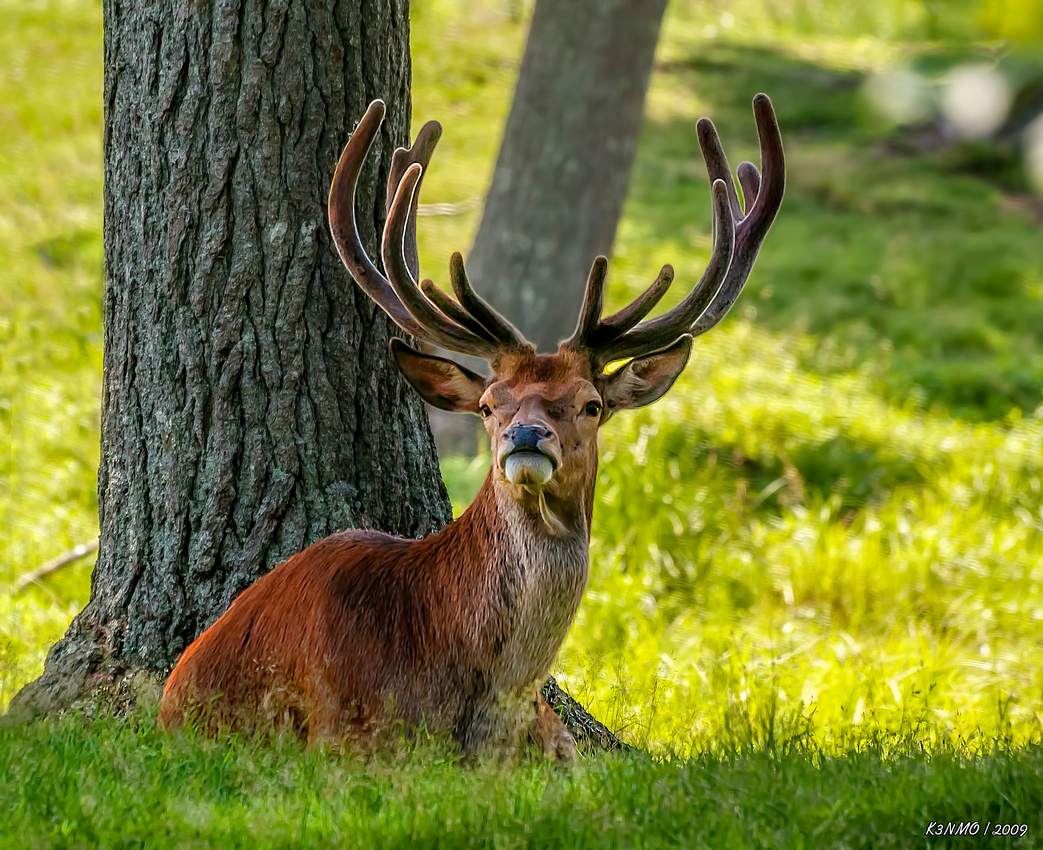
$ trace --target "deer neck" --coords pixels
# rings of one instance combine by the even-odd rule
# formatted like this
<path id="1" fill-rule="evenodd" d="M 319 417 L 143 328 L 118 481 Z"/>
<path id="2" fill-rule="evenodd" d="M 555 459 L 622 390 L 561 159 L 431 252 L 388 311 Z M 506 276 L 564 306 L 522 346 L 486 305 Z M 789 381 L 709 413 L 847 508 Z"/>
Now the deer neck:
<path id="1" fill-rule="evenodd" d="M 587 579 L 591 500 L 593 496 L 593 477 L 579 498 L 565 499 L 548 493 L 542 500 L 535 496 L 519 499 L 514 487 L 498 480 L 492 470 L 471 506 L 457 521 L 461 533 L 478 542 L 477 587 L 474 596 L 475 625 L 479 644 L 476 648 L 498 689 L 522 688 L 546 674 L 563 641 L 582 598 Z M 546 513 L 553 515 L 549 524 Z"/>

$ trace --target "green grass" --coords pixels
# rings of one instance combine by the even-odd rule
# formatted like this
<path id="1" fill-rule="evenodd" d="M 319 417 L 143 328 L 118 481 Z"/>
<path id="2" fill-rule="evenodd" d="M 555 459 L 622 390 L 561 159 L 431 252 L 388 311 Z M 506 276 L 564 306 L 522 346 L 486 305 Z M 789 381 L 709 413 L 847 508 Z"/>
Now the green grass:
<path id="1" fill-rule="evenodd" d="M 0 9 L 0 175 L 0 589 L 21 573 L 97 534 L 97 477 L 102 353 L 102 158 L 101 149 L 102 87 L 100 6 L 88 3 L 49 6 L 4 2 Z M 45 587 L 17 596 L 0 591 L 0 705 L 7 704 L 16 686 L 41 668 L 44 652 L 86 600 L 91 562 L 84 561 L 53 578 Z"/>
<path id="2" fill-rule="evenodd" d="M 778 108 L 789 162 L 787 198 L 737 310 L 697 344 L 692 365 L 663 403 L 613 420 L 603 429 L 589 590 L 554 672 L 621 736 L 657 756 L 589 761 L 570 778 L 538 763 L 467 771 L 428 749 L 366 766 L 295 747 L 157 736 L 148 713 L 87 724 L 81 715 L 0 733 L 0 800 L 9 816 L 0 837 L 27 846 L 78 844 L 297 845 L 426 843 L 759 846 L 911 846 L 932 820 L 1028 822 L 1025 846 L 1038 842 L 1043 694 L 1043 260 L 1039 225 L 1010 201 L 1016 176 L 967 172 L 965 159 L 916 154 L 900 131 L 875 119 L 862 92 L 880 69 L 977 55 L 974 16 L 960 6 L 902 2 L 814 4 L 760 0 L 694 4 L 676 0 L 666 20 L 634 177 L 610 270 L 610 312 L 644 288 L 664 261 L 678 269 L 677 300 L 705 266 L 710 243 L 708 186 L 693 134 L 699 115 L 715 119 L 733 164 L 756 155 L 750 98 L 766 90 Z M 30 5 L 0 1 L 0 150 L 0 708 L 42 665 L 44 653 L 87 599 L 90 558 L 19 595 L 10 588 L 16 576 L 97 533 L 96 477 L 101 358 L 101 14 L 96 2 Z M 490 178 L 525 34 L 509 3 L 414 0 L 414 125 L 437 117 L 447 128 L 425 187 L 425 203 L 481 198 Z M 449 252 L 470 246 L 479 213 L 422 218 L 419 244 L 425 273 L 443 281 Z M 449 458 L 442 469 L 457 507 L 465 505 L 487 469 L 487 459 Z"/>
<path id="3" fill-rule="evenodd" d="M 571 774 L 525 759 L 512 764 L 483 763 L 464 770 L 432 742 L 366 762 L 321 751 L 305 752 L 295 742 L 211 741 L 156 733 L 153 714 L 139 709 L 130 719 L 97 718 L 88 723 L 78 714 L 13 732 L 0 729 L 0 796 L 6 808 L 2 847 L 118 846 L 133 847 L 605 847 L 766 847 L 775 848 L 963 846 L 970 838 L 925 839 L 930 824 L 1018 824 L 1018 837 L 976 837 L 991 847 L 1034 846 L 1043 827 L 1043 751 L 1036 747 L 1014 753 L 1000 745 L 973 761 L 947 747 L 925 752 L 913 739 L 867 740 L 839 759 L 796 745 L 780 750 L 740 747 L 687 759 L 655 760 L 642 754 L 586 761 Z"/>

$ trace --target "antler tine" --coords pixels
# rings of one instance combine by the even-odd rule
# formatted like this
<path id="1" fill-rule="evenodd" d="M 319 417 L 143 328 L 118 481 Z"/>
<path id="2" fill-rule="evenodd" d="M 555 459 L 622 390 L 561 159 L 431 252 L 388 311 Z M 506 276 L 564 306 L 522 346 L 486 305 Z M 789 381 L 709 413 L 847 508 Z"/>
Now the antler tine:
<path id="1" fill-rule="evenodd" d="M 655 306 L 669 287 L 673 279 L 673 268 L 669 264 L 664 266 L 656 280 L 630 304 L 608 318 L 601 321 L 600 315 L 603 308 L 604 283 L 607 270 L 607 259 L 600 255 L 595 260 L 589 276 L 584 301 L 576 331 L 563 345 L 574 349 L 580 347 L 596 350 L 614 342 L 641 321 Z"/>
<path id="2" fill-rule="evenodd" d="M 613 334 L 614 339 L 608 339 L 594 349 L 596 361 L 602 365 L 609 362 L 651 352 L 671 344 L 688 332 L 715 298 L 727 275 L 734 251 L 735 235 L 730 196 L 724 180 L 714 180 L 712 189 L 715 242 L 706 270 L 693 290 L 673 309 L 662 315 L 637 325 L 627 332 Z"/>
<path id="3" fill-rule="evenodd" d="M 752 102 L 758 130 L 763 175 L 758 177 L 756 168 L 748 162 L 740 165 L 738 175 L 746 199 L 746 214 L 737 218 L 735 257 L 719 293 L 691 330 L 693 336 L 705 333 L 721 321 L 740 294 L 762 243 L 781 205 L 785 186 L 785 157 L 776 117 L 769 98 L 759 93 Z M 735 195 L 727 162 L 712 123 L 704 118 L 699 124 L 699 140 L 711 179 L 724 179 Z"/>
<path id="4" fill-rule="evenodd" d="M 583 344 L 590 345 L 590 340 L 597 333 L 600 323 L 603 306 L 604 289 L 608 262 L 606 257 L 598 255 L 592 264 L 576 329 L 572 337 L 564 345 L 571 347 Z"/>
<path id="5" fill-rule="evenodd" d="M 448 349 L 493 360 L 505 349 L 528 345 L 521 336 L 472 292 L 464 280 L 467 296 L 462 307 L 427 279 L 418 287 L 419 267 L 416 246 L 416 221 L 419 187 L 442 130 L 436 121 L 424 125 L 410 149 L 398 148 L 393 155 L 388 179 L 387 216 L 380 250 L 388 277 L 381 273 L 368 257 L 357 232 L 354 206 L 356 185 L 364 161 L 373 144 L 386 110 L 382 100 L 373 100 L 342 153 L 331 186 L 328 207 L 331 233 L 342 261 L 355 280 L 404 332 Z"/>
<path id="6" fill-rule="evenodd" d="M 403 246 L 409 214 L 422 171 L 421 164 L 413 163 L 406 170 L 401 180 L 389 211 L 382 243 L 382 257 L 392 289 L 411 316 L 423 329 L 423 337 L 436 344 L 448 349 L 489 359 L 499 352 L 501 346 L 460 326 L 435 307 L 423 294 L 407 268 Z"/>
<path id="7" fill-rule="evenodd" d="M 416 222 L 419 197 L 424 175 L 425 175 L 432 155 L 442 134 L 442 126 L 436 121 L 429 121 L 419 131 L 411 148 L 397 148 L 393 155 L 388 177 L 386 203 L 386 211 L 389 212 L 399 185 L 406 169 L 413 163 L 419 163 L 423 170 L 410 207 L 404 239 L 404 252 L 407 266 L 414 280 L 419 279 L 419 262 L 416 239 Z"/>
<path id="8" fill-rule="evenodd" d="M 454 300 L 445 293 L 431 279 L 423 279 L 420 284 L 420 289 L 432 304 L 450 319 L 480 337 L 491 342 L 496 342 L 491 335 L 482 325 Z"/>
<path id="9" fill-rule="evenodd" d="M 737 221 L 741 221 L 745 214 L 737 194 L 732 177 L 729 164 L 713 122 L 708 118 L 703 117 L 697 123 L 696 128 L 700 147 L 711 183 L 717 180 L 722 180 L 726 187 L 733 218 Z M 752 205 L 752 199 L 747 199 L 747 205 Z"/>
<path id="10" fill-rule="evenodd" d="M 467 282 L 461 259 L 451 261 L 450 268 L 454 290 L 460 303 L 456 302 L 429 280 L 421 281 L 421 290 L 436 307 L 450 319 L 487 340 L 502 343 L 509 348 L 527 344 L 517 329 L 501 317 L 472 290 Z M 389 213 L 405 172 L 410 165 L 417 163 L 423 168 L 413 196 L 405 229 L 403 250 L 407 267 L 413 280 L 419 279 L 419 262 L 416 241 L 416 222 L 420 190 L 432 155 L 442 133 L 441 124 L 431 120 L 421 128 L 411 149 L 400 148 L 395 151 L 389 173 L 387 192 L 387 209 Z M 459 269 L 454 271 L 454 262 L 459 262 Z"/>
<path id="11" fill-rule="evenodd" d="M 386 212 L 389 213 L 406 170 L 414 163 L 419 164 L 422 170 L 409 206 L 403 241 L 403 252 L 406 266 L 413 281 L 419 280 L 419 260 L 416 238 L 416 222 L 420 192 L 429 163 L 442 133 L 442 126 L 436 121 L 429 121 L 420 129 L 411 148 L 398 147 L 393 154 L 387 182 Z M 494 341 L 491 334 L 429 279 L 420 282 L 421 292 L 444 314 L 453 321 L 484 339 Z"/>
<path id="12" fill-rule="evenodd" d="M 459 274 L 453 273 L 451 260 L 451 272 L 455 292 L 460 278 L 464 281 L 463 294 L 457 290 L 458 304 L 429 279 L 421 282 L 420 289 L 436 307 L 451 320 L 488 341 L 500 342 L 509 347 L 527 344 L 519 332 L 476 295 L 467 283 L 461 260 Z M 421 128 L 411 148 L 399 148 L 394 153 L 388 179 L 386 210 L 390 211 L 405 171 L 415 162 L 422 167 L 421 175 L 413 194 L 406 223 L 403 245 L 406 265 L 413 280 L 419 279 L 419 261 L 416 242 L 416 222 L 420 190 L 432 155 L 442 133 L 441 124 L 431 120 Z"/>
<path id="13" fill-rule="evenodd" d="M 669 288 L 674 278 L 674 268 L 669 264 L 665 264 L 662 268 L 656 280 L 633 302 L 602 322 L 604 327 L 613 331 L 615 335 L 623 334 L 638 324 L 658 303 Z"/>
<path id="14" fill-rule="evenodd" d="M 748 215 L 759 192 L 760 186 L 760 176 L 755 166 L 749 162 L 741 162 L 737 170 L 737 174 L 740 185 L 742 188 L 745 213 Z"/>
<path id="15" fill-rule="evenodd" d="M 416 337 L 426 337 L 424 331 L 402 304 L 388 281 L 372 263 L 361 243 L 355 221 L 355 189 L 362 165 L 372 145 L 385 113 L 383 101 L 374 100 L 359 123 L 340 157 L 331 186 L 328 202 L 328 212 L 331 234 L 341 259 L 353 278 L 374 302 L 405 332 Z"/>
<path id="16" fill-rule="evenodd" d="M 462 255 L 455 251 L 450 258 L 450 272 L 452 287 L 461 305 L 474 319 L 480 323 L 489 334 L 506 348 L 511 349 L 531 347 L 521 332 L 482 299 L 472 288 L 467 277 Z"/>

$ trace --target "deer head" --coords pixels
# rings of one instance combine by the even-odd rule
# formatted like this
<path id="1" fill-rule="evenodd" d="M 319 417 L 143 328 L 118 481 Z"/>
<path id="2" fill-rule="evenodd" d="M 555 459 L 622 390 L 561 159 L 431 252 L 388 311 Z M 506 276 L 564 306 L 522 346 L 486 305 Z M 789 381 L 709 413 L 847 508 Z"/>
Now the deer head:
<path id="1" fill-rule="evenodd" d="M 714 244 L 708 266 L 699 281 L 678 306 L 654 319 L 645 319 L 673 281 L 673 268 L 666 264 L 653 284 L 633 302 L 608 318 L 601 318 L 607 261 L 599 256 L 591 268 L 577 329 L 553 354 L 538 354 L 517 329 L 475 293 L 467 278 L 460 252 L 450 258 L 450 278 L 455 299 L 426 279 L 418 282 L 416 220 L 419 186 L 442 129 L 435 121 L 424 125 L 411 148 L 394 152 L 388 181 L 387 214 L 381 249 L 386 276 L 377 269 L 361 245 L 354 220 L 354 195 L 358 176 L 385 113 L 382 101 L 372 102 L 338 162 L 329 197 L 329 223 L 340 257 L 356 282 L 407 335 L 445 349 L 486 359 L 494 375 L 489 379 L 445 358 L 420 352 L 398 338 L 390 345 L 402 374 L 429 404 L 444 410 L 482 415 L 492 442 L 496 482 L 519 502 L 536 506 L 551 530 L 559 534 L 583 524 L 588 534 L 597 456 L 596 431 L 617 411 L 651 404 L 666 393 L 686 365 L 694 337 L 711 329 L 723 318 L 740 293 L 784 194 L 784 158 L 779 130 L 769 98 L 761 93 L 753 101 L 764 175 L 748 162 L 742 163 L 737 172 L 745 203 L 740 203 L 716 130 L 707 118 L 697 123 L 698 138 L 712 183 Z"/>

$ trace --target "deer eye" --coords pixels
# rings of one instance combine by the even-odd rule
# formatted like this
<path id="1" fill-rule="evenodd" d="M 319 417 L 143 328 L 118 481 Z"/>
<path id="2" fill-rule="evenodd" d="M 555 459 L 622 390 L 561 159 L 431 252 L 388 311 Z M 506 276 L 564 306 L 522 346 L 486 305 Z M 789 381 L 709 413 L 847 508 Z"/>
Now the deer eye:
<path id="1" fill-rule="evenodd" d="M 602 410 L 602 405 L 596 401 L 589 401 L 585 407 L 585 413 L 590 416 L 599 416 Z"/>
<path id="2" fill-rule="evenodd" d="M 487 418 L 492 415 L 492 410 L 488 405 L 484 404 L 480 406 L 479 411 L 483 417 L 483 418 Z"/>

